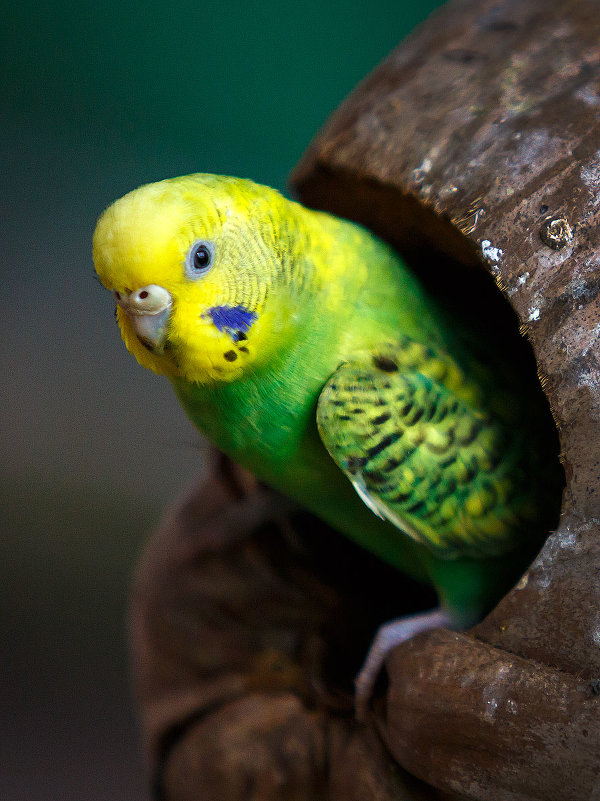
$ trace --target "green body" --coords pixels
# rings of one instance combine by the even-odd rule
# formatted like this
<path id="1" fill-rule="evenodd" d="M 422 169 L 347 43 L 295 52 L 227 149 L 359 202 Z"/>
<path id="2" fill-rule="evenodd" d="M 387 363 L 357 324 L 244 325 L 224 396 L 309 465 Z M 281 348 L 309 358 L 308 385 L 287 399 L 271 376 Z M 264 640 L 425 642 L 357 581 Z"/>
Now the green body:
<path id="1" fill-rule="evenodd" d="M 547 469 L 551 457 L 532 421 L 548 416 L 539 392 L 519 397 L 523 387 L 511 386 L 510 369 L 491 370 L 477 363 L 469 351 L 468 338 L 460 323 L 449 321 L 389 248 L 355 225 L 294 206 L 286 232 L 292 245 L 285 254 L 295 275 L 310 283 L 310 292 L 299 297 L 292 336 L 282 335 L 281 349 L 236 381 L 206 384 L 171 378 L 176 394 L 190 418 L 213 443 L 268 484 L 295 499 L 333 526 L 405 573 L 433 584 L 459 625 L 473 622 L 510 584 L 539 545 L 539 538 L 556 513 L 560 479 L 555 468 Z M 367 490 L 398 518 L 407 520 L 406 528 L 380 518 L 364 504 L 349 480 L 356 454 L 369 453 L 382 437 L 371 423 L 383 409 L 400 408 L 398 392 L 411 393 L 412 409 L 428 407 L 430 440 L 417 437 L 409 415 L 385 421 L 383 432 L 398 431 L 403 436 L 371 459 L 364 458 L 366 472 L 378 478 Z M 462 510 L 457 475 L 464 474 L 465 459 L 486 480 L 482 496 L 486 502 L 484 532 L 458 522 L 439 515 L 444 500 Z M 382 456 L 421 470 L 421 480 L 405 490 L 403 502 L 394 506 L 393 484 L 402 473 L 392 470 L 382 491 Z M 356 374 L 369 385 L 361 397 L 361 414 L 350 414 L 357 401 Z M 435 424 L 443 439 L 433 442 L 431 424 Z M 477 437 L 463 435 L 477 421 Z M 384 359 L 384 370 L 374 367 L 373 358 Z M 512 474 L 511 491 L 501 489 Z M 469 445 L 457 445 L 457 431 Z M 430 536 L 436 530 L 442 531 L 442 539 Z M 444 444 L 453 457 L 444 459 Z"/>

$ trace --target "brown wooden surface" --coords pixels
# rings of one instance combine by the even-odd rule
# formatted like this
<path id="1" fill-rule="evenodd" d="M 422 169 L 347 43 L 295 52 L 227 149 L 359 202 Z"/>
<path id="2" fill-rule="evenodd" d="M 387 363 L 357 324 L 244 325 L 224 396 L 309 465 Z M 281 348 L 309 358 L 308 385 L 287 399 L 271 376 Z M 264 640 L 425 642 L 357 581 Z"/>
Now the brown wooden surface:
<path id="1" fill-rule="evenodd" d="M 180 504 L 151 542 L 138 578 L 132 616 L 136 687 L 143 711 L 148 753 L 162 799 L 378 799 L 468 798 L 501 801 L 587 801 L 600 798 L 600 604 L 600 374 L 598 363 L 600 260 L 600 12 L 595 0 L 456 0 L 439 11 L 355 90 L 318 136 L 293 176 L 293 186 L 303 202 L 362 222 L 393 243 L 429 284 L 450 292 L 469 314 L 489 315 L 490 295 L 483 276 L 487 269 L 512 305 L 531 343 L 559 429 L 567 483 L 560 524 L 520 583 L 472 634 L 433 632 L 398 648 L 388 660 L 389 690 L 377 703 L 371 726 L 359 726 L 352 718 L 352 679 L 376 626 L 409 600 L 426 604 L 413 587 L 310 518 L 284 518 L 279 502 L 221 464 L 209 484 Z M 398 764 L 441 790 L 412 781 Z"/>
<path id="2" fill-rule="evenodd" d="M 131 613 L 134 676 L 155 798 L 173 801 L 291 801 L 302 799 L 338 799 L 346 801 L 432 801 L 441 797 L 397 767 L 374 728 L 357 724 L 353 714 L 353 679 L 377 623 L 386 618 L 408 588 L 397 585 L 397 574 L 306 514 L 283 515 L 289 505 L 222 460 L 217 461 L 209 479 L 175 505 L 149 543 L 137 575 Z"/>

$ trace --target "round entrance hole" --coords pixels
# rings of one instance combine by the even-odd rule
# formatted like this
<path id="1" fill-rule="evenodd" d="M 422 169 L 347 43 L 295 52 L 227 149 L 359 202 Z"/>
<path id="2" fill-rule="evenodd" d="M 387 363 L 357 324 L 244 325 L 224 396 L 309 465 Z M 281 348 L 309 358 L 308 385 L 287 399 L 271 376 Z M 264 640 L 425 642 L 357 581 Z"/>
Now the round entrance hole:
<path id="1" fill-rule="evenodd" d="M 497 595 L 497 602 L 519 581 L 551 532 L 559 526 L 564 473 L 561 466 L 559 435 L 549 404 L 542 387 L 544 376 L 539 374 L 537 363 L 525 330 L 485 260 L 481 250 L 477 250 L 460 228 L 472 224 L 477 212 L 465 220 L 453 220 L 437 214 L 414 197 L 369 180 L 361 180 L 354 175 L 319 167 L 310 172 L 297 171 L 293 181 L 297 193 L 306 205 L 331 212 L 364 225 L 394 247 L 405 262 L 418 276 L 430 295 L 469 333 L 479 360 L 490 365 L 509 362 L 514 370 L 519 396 L 536 411 L 548 460 L 554 461 L 556 473 L 563 478 L 536 529 L 532 530 L 525 547 L 514 550 L 514 570 Z M 333 554 L 327 568 L 330 576 L 336 575 L 335 583 L 343 581 L 342 572 L 363 600 L 361 616 L 354 611 L 351 626 L 330 633 L 337 645 L 328 651 L 333 686 L 351 693 L 353 672 L 360 663 L 377 625 L 398 616 L 432 608 L 436 602 L 435 593 L 360 552 L 356 556 L 359 566 L 354 572 L 352 551 L 342 539 L 333 546 Z M 312 527 L 303 521 L 302 532 L 310 531 Z M 318 537 L 322 549 L 324 540 Z"/>

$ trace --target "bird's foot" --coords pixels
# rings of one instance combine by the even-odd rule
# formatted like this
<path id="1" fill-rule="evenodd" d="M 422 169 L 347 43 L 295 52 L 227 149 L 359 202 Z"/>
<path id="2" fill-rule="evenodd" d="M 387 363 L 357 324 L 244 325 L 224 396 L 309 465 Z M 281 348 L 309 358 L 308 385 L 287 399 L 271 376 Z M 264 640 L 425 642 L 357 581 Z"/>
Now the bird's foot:
<path id="1" fill-rule="evenodd" d="M 439 607 L 428 612 L 408 616 L 394 620 L 380 627 L 371 645 L 365 661 L 355 681 L 355 711 L 357 719 L 361 721 L 365 720 L 369 702 L 379 673 L 390 651 L 401 643 L 410 639 L 421 632 L 437 628 L 446 627 L 454 628 L 452 618 L 448 612 Z"/>

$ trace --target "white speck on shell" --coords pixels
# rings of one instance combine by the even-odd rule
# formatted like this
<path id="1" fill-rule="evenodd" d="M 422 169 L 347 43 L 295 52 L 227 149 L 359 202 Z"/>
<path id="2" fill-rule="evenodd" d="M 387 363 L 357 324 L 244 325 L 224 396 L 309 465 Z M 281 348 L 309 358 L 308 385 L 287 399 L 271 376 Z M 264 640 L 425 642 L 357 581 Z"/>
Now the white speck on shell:
<path id="1" fill-rule="evenodd" d="M 588 398 L 590 405 L 590 409 L 594 414 L 596 421 L 600 421 L 600 402 L 598 399 L 598 391 L 600 388 L 600 373 L 597 362 L 593 355 L 584 357 L 585 365 L 577 377 L 577 383 L 578 387 L 587 389 L 592 391 L 588 394 Z"/>
<path id="2" fill-rule="evenodd" d="M 490 240 L 482 240 L 481 245 L 482 254 L 485 259 L 489 262 L 496 264 L 502 259 L 503 254 L 503 250 L 497 247 L 493 246 Z"/>
<path id="3" fill-rule="evenodd" d="M 418 184 L 423 183 L 426 177 L 431 170 L 433 165 L 432 159 L 425 157 L 422 162 L 421 165 L 414 169 L 412 171 L 413 180 Z"/>
<path id="4" fill-rule="evenodd" d="M 537 321 L 540 317 L 540 309 L 537 307 L 530 307 L 528 310 L 528 319 L 530 322 L 533 321 Z"/>
<path id="5" fill-rule="evenodd" d="M 586 105 L 594 107 L 600 106 L 600 97 L 594 92 L 590 86 L 585 86 L 575 91 L 575 97 L 578 99 L 583 101 Z"/>
<path id="6" fill-rule="evenodd" d="M 508 699 L 506 703 L 508 711 L 515 716 L 518 712 L 518 706 L 516 702 L 512 699 Z"/>
<path id="7" fill-rule="evenodd" d="M 576 549 L 577 543 L 577 537 L 576 532 L 572 531 L 567 528 L 567 532 L 558 538 L 558 544 L 561 549 Z"/>
<path id="8" fill-rule="evenodd" d="M 498 707 L 498 701 L 494 697 L 490 699 L 486 700 L 486 708 L 484 714 L 486 718 L 490 720 L 494 718 Z"/>
<path id="9" fill-rule="evenodd" d="M 459 191 L 458 187 L 452 184 L 450 184 L 443 187 L 439 190 L 439 195 L 442 199 L 452 195 Z"/>
<path id="10" fill-rule="evenodd" d="M 512 664 L 504 664 L 499 667 L 493 680 L 483 689 L 482 698 L 484 705 L 484 717 L 489 721 L 494 720 L 497 710 L 501 703 L 504 703 L 504 699 L 508 681 L 507 678 L 510 674 L 512 668 Z"/>
<path id="11" fill-rule="evenodd" d="M 597 206 L 600 205 L 600 150 L 596 152 L 594 161 L 581 167 L 580 175 L 583 182 L 592 195 L 594 195 L 593 206 Z"/>
<path id="12" fill-rule="evenodd" d="M 578 386 L 584 386 L 594 390 L 598 389 L 600 385 L 600 376 L 597 371 L 587 371 L 580 374 L 578 378 Z"/>
<path id="13" fill-rule="evenodd" d="M 546 589 L 551 585 L 552 581 L 551 575 L 549 571 L 542 572 L 537 578 L 537 585 L 542 589 Z"/>
<path id="14" fill-rule="evenodd" d="M 579 298 L 585 295 L 587 288 L 587 284 L 582 276 L 576 276 L 566 287 L 574 298 Z"/>
<path id="15" fill-rule="evenodd" d="M 515 588 L 517 590 L 522 590 L 526 588 L 528 584 L 529 580 L 529 574 L 525 573 L 521 578 L 517 584 Z"/>
<path id="16" fill-rule="evenodd" d="M 589 331 L 589 339 L 588 343 L 581 350 L 581 355 L 586 357 L 591 349 L 597 346 L 600 335 L 600 323 L 598 323 Z"/>
<path id="17" fill-rule="evenodd" d="M 507 290 L 508 295 L 511 296 L 515 294 L 519 289 L 521 287 L 525 285 L 530 276 L 530 272 L 526 271 L 517 277 L 516 283 Z"/>

